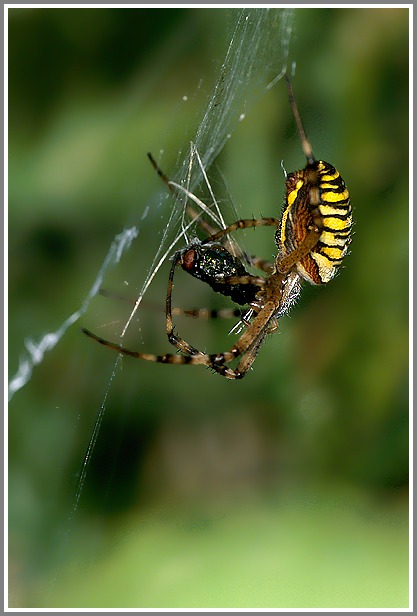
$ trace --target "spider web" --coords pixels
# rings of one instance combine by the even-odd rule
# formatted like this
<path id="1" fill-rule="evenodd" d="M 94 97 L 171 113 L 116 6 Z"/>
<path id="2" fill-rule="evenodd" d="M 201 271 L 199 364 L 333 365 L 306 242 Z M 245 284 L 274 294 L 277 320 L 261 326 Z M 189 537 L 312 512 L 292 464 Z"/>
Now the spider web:
<path id="1" fill-rule="evenodd" d="M 178 172 L 172 179 L 190 195 L 205 176 L 206 171 L 210 168 L 239 123 L 245 116 L 252 103 L 269 89 L 281 78 L 287 67 L 290 42 L 293 30 L 294 9 L 268 9 L 262 8 L 231 11 L 230 15 L 236 20 L 231 25 L 231 35 L 226 55 L 219 68 L 218 76 L 192 145 L 180 161 Z M 20 355 L 18 371 L 9 381 L 8 391 L 9 400 L 30 381 L 34 367 L 42 363 L 45 354 L 56 346 L 69 328 L 73 325 L 87 312 L 90 302 L 100 289 L 106 272 L 117 264 L 140 232 L 137 225 L 125 229 L 116 235 L 91 287 L 80 307 L 74 312 L 54 331 L 47 332 L 38 340 L 27 338 L 24 342 L 26 351 Z M 159 205 L 162 212 L 163 235 L 151 265 L 144 279 L 133 310 L 122 332 L 123 337 L 146 292 L 163 263 L 180 243 L 186 245 L 194 223 L 186 220 L 185 210 L 186 200 L 168 201 L 163 196 Z M 220 210 L 214 198 L 211 218 L 221 226 L 225 226 Z"/>
<path id="2" fill-rule="evenodd" d="M 191 198 L 198 207 L 206 209 L 201 200 L 194 198 L 194 190 L 203 180 L 208 189 L 213 205 L 209 207 L 209 218 L 220 227 L 226 227 L 222 214 L 211 189 L 206 173 L 230 138 L 238 122 L 242 120 L 253 101 L 273 86 L 283 75 L 287 67 L 290 40 L 293 29 L 293 19 L 294 11 L 290 9 L 248 9 L 240 11 L 233 27 L 227 52 L 195 137 L 187 153 L 180 164 L 178 173 L 173 179 L 179 190 L 183 188 L 186 199 L 177 199 L 170 211 L 161 242 L 137 299 L 135 306 L 122 332 L 121 337 L 125 334 L 149 286 L 165 259 L 170 256 L 179 242 L 187 244 L 196 224 L 193 220 L 187 220 L 186 210 L 187 198 Z"/>
<path id="3" fill-rule="evenodd" d="M 158 205 L 161 216 L 162 236 L 157 250 L 143 281 L 138 284 L 139 291 L 135 305 L 123 329 L 121 337 L 125 334 L 148 289 L 162 265 L 178 247 L 186 245 L 195 232 L 196 221 L 187 218 L 186 205 L 188 199 L 193 200 L 196 209 L 203 213 L 204 204 L 194 196 L 197 187 L 205 183 L 211 198 L 209 210 L 204 213 L 217 227 L 224 227 L 223 211 L 214 198 L 206 174 L 240 122 L 244 118 L 252 104 L 277 82 L 283 75 L 287 67 L 290 43 L 293 31 L 294 9 L 257 8 L 229 11 L 232 22 L 228 47 L 224 59 L 219 61 L 218 75 L 192 144 L 185 147 L 178 157 L 178 171 L 172 178 L 183 197 L 175 199 L 162 196 Z M 78 309 L 65 319 L 55 331 L 47 332 L 39 340 L 25 339 L 26 352 L 21 354 L 17 372 L 9 383 L 9 400 L 30 381 L 34 368 L 42 363 L 46 353 L 56 346 L 70 327 L 76 323 L 87 311 L 93 297 L 98 293 L 107 271 L 119 263 L 126 251 L 130 249 L 139 233 L 141 227 L 137 225 L 125 229 L 116 235 L 89 291 Z M 71 516 L 76 511 L 91 457 L 99 433 L 106 401 L 119 361 L 117 357 L 112 374 L 106 388 L 101 406 L 82 466 Z"/>

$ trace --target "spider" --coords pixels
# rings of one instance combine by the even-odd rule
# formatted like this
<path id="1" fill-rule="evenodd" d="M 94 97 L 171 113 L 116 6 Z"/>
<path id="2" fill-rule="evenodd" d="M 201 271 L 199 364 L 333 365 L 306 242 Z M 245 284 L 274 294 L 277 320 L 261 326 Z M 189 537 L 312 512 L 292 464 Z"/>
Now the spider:
<path id="1" fill-rule="evenodd" d="M 278 329 L 278 319 L 288 311 L 300 293 L 302 279 L 316 285 L 325 284 L 333 278 L 347 253 L 351 238 L 352 217 L 348 191 L 339 173 L 331 164 L 315 158 L 305 132 L 295 100 L 290 79 L 286 73 L 289 100 L 307 161 L 305 168 L 286 175 L 286 196 L 281 218 L 241 219 L 218 231 L 206 225 L 210 235 L 203 240 L 196 240 L 174 253 L 168 280 L 166 303 L 166 330 L 169 342 L 181 353 L 160 355 L 132 351 L 83 329 L 84 333 L 99 343 L 122 354 L 147 361 L 180 365 L 204 365 L 227 379 L 242 379 L 252 366 L 265 337 Z M 230 350 L 215 354 L 202 352 L 174 333 L 172 299 L 175 270 L 178 266 L 196 278 L 208 284 L 213 290 L 231 298 L 237 305 L 248 306 L 241 320 L 243 332 Z M 255 257 L 246 258 L 232 253 L 224 243 L 234 231 L 260 226 L 276 227 L 275 238 L 278 251 L 274 263 L 270 264 Z M 148 155 L 157 172 L 172 190 L 172 185 L 152 157 Z M 263 272 L 263 276 L 252 275 L 246 269 L 244 261 Z M 236 368 L 229 366 L 234 359 L 238 361 Z M 187 311 L 195 316 L 199 316 L 199 311 Z M 191 216 L 197 216 L 190 210 Z"/>

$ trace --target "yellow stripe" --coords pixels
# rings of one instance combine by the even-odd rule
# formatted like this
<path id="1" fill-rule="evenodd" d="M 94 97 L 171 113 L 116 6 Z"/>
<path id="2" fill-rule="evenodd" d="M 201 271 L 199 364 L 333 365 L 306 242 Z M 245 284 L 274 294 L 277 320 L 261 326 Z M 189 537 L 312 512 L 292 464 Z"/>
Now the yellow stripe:
<path id="1" fill-rule="evenodd" d="M 287 199 L 289 206 L 293 205 L 293 204 L 297 197 L 299 191 L 303 184 L 303 180 L 299 180 L 296 185 L 295 189 L 291 191 L 288 195 Z"/>
<path id="2" fill-rule="evenodd" d="M 344 191 L 340 193 L 336 192 L 323 192 L 321 196 L 324 201 L 332 202 L 335 203 L 339 201 L 345 200 L 349 198 L 349 194 L 347 190 L 344 190 Z"/>
<path id="3" fill-rule="evenodd" d="M 339 239 L 341 239 L 348 238 L 351 232 L 351 229 L 352 223 L 350 220 L 350 223 L 347 229 L 345 230 L 339 230 L 337 233 L 343 237 Z"/>
<path id="4" fill-rule="evenodd" d="M 320 241 L 324 243 L 325 244 L 336 244 L 339 246 L 344 247 L 346 243 L 346 239 L 344 238 L 336 238 L 334 237 L 334 233 L 329 231 L 323 231 L 320 236 Z M 348 234 L 345 236 L 348 237 Z"/>
<path id="5" fill-rule="evenodd" d="M 333 248 L 327 247 L 321 247 L 320 252 L 323 255 L 333 259 L 341 259 L 343 252 L 342 248 L 338 248 L 332 247 Z"/>
<path id="6" fill-rule="evenodd" d="M 328 168 L 328 165 L 323 162 L 324 161 L 319 161 L 318 164 L 319 170 L 322 171 L 323 171 Z"/>
<path id="7" fill-rule="evenodd" d="M 318 267 L 319 273 L 320 278 L 323 283 L 325 283 L 332 279 L 336 273 L 337 269 L 333 264 L 333 263 L 329 261 L 327 257 L 318 253 L 312 252 L 311 255 Z"/>
<path id="8" fill-rule="evenodd" d="M 284 245 L 286 237 L 285 232 L 286 231 L 287 219 L 289 212 L 290 208 L 288 206 L 285 211 L 283 213 L 281 219 L 281 231 L 280 236 L 281 244 Z"/>
<path id="9" fill-rule="evenodd" d="M 327 181 L 331 181 L 336 179 L 341 176 L 337 170 L 335 174 L 324 174 L 321 176 L 321 180 L 326 182 Z"/>
<path id="10" fill-rule="evenodd" d="M 325 188 L 329 188 L 333 189 L 337 187 L 338 186 L 333 183 L 327 182 L 322 182 L 321 181 L 320 186 L 323 190 Z"/>
<path id="11" fill-rule="evenodd" d="M 346 220 L 340 219 L 333 217 L 324 217 L 324 218 L 323 222 L 325 226 L 335 231 L 343 231 L 351 226 L 352 222 L 350 217 L 349 216 Z"/>
<path id="12" fill-rule="evenodd" d="M 319 206 L 319 210 L 320 212 L 323 216 L 342 215 L 347 213 L 347 207 L 341 207 L 339 208 L 328 205 L 320 204 Z"/>

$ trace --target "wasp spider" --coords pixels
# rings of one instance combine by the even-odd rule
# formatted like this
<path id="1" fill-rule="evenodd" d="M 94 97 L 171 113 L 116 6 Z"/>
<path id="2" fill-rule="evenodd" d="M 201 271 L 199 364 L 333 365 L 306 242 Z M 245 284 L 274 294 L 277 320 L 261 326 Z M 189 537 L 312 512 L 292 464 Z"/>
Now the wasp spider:
<path id="1" fill-rule="evenodd" d="M 348 191 L 338 171 L 329 163 L 315 159 L 298 111 L 289 77 L 286 75 L 290 102 L 307 162 L 304 169 L 288 174 L 286 178 L 286 196 L 281 218 L 241 219 L 220 230 L 212 230 L 206 239 L 189 244 L 174 254 L 169 275 L 166 302 L 166 328 L 168 340 L 181 353 L 160 355 L 132 351 L 83 329 L 85 334 L 107 347 L 125 355 L 152 362 L 181 365 L 205 365 L 228 379 L 242 379 L 251 367 L 266 336 L 278 329 L 278 319 L 289 310 L 299 294 L 302 279 L 317 285 L 327 283 L 335 276 L 347 252 L 351 239 L 352 218 Z M 202 352 L 174 333 L 171 302 L 175 270 L 177 266 L 206 283 L 215 291 L 229 297 L 238 305 L 247 307 L 242 319 L 243 332 L 229 351 L 213 354 Z M 253 257 L 249 259 L 249 264 L 259 269 L 264 275 L 255 276 L 249 273 L 242 257 L 231 252 L 226 244 L 230 234 L 238 230 L 259 226 L 277 227 L 275 237 L 278 251 L 275 262 L 271 264 Z M 172 190 L 172 186 L 149 154 L 152 163 L 160 175 Z M 187 311 L 195 316 L 201 311 Z M 235 369 L 229 364 L 237 359 Z"/>

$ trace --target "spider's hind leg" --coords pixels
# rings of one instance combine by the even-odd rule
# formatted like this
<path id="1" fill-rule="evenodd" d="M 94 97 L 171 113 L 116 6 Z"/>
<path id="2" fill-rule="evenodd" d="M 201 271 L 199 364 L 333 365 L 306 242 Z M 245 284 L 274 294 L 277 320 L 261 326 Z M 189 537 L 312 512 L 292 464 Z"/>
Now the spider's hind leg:
<path id="1" fill-rule="evenodd" d="M 186 309 L 175 307 L 172 310 L 172 315 L 179 316 L 183 315 L 188 317 L 211 320 L 220 319 L 238 318 L 241 317 L 241 309 L 237 308 L 228 308 L 210 309 L 206 308 Z"/>

